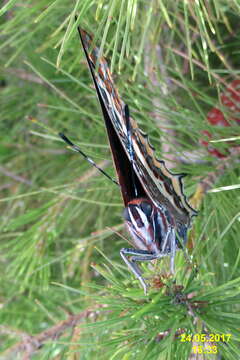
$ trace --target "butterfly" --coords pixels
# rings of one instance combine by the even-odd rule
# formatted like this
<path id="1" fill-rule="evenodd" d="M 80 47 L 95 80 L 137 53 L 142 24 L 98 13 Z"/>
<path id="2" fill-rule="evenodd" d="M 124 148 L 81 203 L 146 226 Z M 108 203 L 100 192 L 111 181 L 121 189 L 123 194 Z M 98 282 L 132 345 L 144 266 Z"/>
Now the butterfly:
<path id="1" fill-rule="evenodd" d="M 121 99 L 113 82 L 106 59 L 99 55 L 99 48 L 93 45 L 93 40 L 90 34 L 78 27 L 78 31 L 102 111 L 118 180 L 113 182 L 119 185 L 125 208 L 123 214 L 124 220 L 131 237 L 134 248 L 122 248 L 120 254 L 126 264 L 140 282 L 146 294 L 147 286 L 137 263 L 161 258 L 170 255 L 170 270 L 174 274 L 174 261 L 176 250 L 183 248 L 187 240 L 187 231 L 191 225 L 193 216 L 197 216 L 197 211 L 192 208 L 188 202 L 184 193 L 182 179 L 185 174 L 173 174 L 165 165 L 164 161 L 156 158 L 154 153 L 155 149 L 151 145 L 146 134 L 140 130 L 136 122 L 130 115 L 128 106 Z M 76 151 L 80 152 L 90 163 L 96 167 L 106 176 L 111 179 L 109 175 L 102 170 L 62 133 L 60 133 L 61 138 Z"/>

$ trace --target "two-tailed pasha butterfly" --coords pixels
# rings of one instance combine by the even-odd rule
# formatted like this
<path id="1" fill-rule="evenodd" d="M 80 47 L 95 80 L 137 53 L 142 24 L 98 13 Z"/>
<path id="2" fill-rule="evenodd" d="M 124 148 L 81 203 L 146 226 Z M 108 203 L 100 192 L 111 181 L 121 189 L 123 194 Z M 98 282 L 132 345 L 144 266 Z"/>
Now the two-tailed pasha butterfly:
<path id="1" fill-rule="evenodd" d="M 104 118 L 112 154 L 118 178 L 120 189 L 125 207 L 124 214 L 124 219 L 136 249 L 123 248 L 120 252 L 123 259 L 130 269 L 139 280 L 146 294 L 147 286 L 137 265 L 138 261 L 148 261 L 170 255 L 170 267 L 172 274 L 174 270 L 174 261 L 176 250 L 181 249 L 187 240 L 187 231 L 191 224 L 192 217 L 198 214 L 189 204 L 184 194 L 182 180 L 183 174 L 173 174 L 166 167 L 164 161 L 157 159 L 154 154 L 154 149 L 150 144 L 147 136 L 138 128 L 137 124 L 129 115 L 129 110 L 119 96 L 114 84 L 105 57 L 99 57 L 99 49 L 92 46 L 92 37 L 82 29 L 78 28 L 79 34 L 96 90 Z M 76 151 L 80 152 L 87 160 L 109 178 L 111 177 L 101 169 L 64 135 L 60 133 L 61 138 Z"/>

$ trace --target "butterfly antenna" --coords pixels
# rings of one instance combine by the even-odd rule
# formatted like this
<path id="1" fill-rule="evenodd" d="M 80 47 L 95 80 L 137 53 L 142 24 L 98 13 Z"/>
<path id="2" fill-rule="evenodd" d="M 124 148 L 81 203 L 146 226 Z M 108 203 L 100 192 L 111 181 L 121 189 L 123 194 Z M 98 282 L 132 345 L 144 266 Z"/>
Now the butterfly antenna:
<path id="1" fill-rule="evenodd" d="M 128 149 L 130 157 L 131 167 L 131 171 L 132 183 L 134 188 L 135 196 L 138 197 L 138 192 L 136 184 L 136 174 L 135 174 L 133 165 L 134 163 L 134 152 L 132 138 L 132 129 L 130 121 L 130 114 L 128 105 L 126 104 L 124 108 L 126 123 L 127 132 L 128 144 Z"/>
<path id="2" fill-rule="evenodd" d="M 85 159 L 86 160 L 99 171 L 114 183 L 119 186 L 119 183 L 115 180 L 102 169 L 90 158 L 76 145 L 69 140 L 63 133 L 59 133 L 59 136 L 75 151 L 81 154 Z"/>

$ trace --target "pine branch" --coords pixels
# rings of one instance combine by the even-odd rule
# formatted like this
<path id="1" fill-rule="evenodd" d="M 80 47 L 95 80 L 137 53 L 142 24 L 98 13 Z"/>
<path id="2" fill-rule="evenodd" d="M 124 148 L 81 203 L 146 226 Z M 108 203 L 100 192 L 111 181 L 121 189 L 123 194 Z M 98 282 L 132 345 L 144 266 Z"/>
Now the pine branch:
<path id="1" fill-rule="evenodd" d="M 3 326 L 0 327 L 0 331 L 3 333 L 10 333 L 19 336 L 21 336 L 22 340 L 16 344 L 11 347 L 7 349 L 4 355 L 7 359 L 14 356 L 18 356 L 21 352 L 24 360 L 30 360 L 33 354 L 44 346 L 44 344 L 50 341 L 55 341 L 61 337 L 67 331 L 72 330 L 79 324 L 87 319 L 92 317 L 96 320 L 99 313 L 98 309 L 106 307 L 103 305 L 96 305 L 91 309 L 87 309 L 77 314 L 71 315 L 66 319 L 61 321 L 55 325 L 48 329 L 43 331 L 36 335 L 32 335 L 18 331 L 13 331 Z"/>

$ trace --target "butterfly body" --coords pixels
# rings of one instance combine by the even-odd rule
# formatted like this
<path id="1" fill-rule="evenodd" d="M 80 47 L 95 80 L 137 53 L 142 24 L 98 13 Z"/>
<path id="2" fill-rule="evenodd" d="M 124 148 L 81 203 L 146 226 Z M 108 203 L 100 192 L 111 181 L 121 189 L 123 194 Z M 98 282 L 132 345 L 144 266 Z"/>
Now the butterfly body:
<path id="1" fill-rule="evenodd" d="M 124 217 L 126 226 L 132 237 L 135 246 L 142 250 L 146 250 L 157 255 L 161 253 L 166 252 L 170 253 L 170 247 L 168 243 L 167 244 L 168 237 L 165 235 L 170 233 L 171 229 L 174 229 L 174 220 L 171 216 L 168 211 L 162 208 L 158 208 L 149 200 L 145 198 L 135 199 L 128 204 L 124 211 Z"/>
<path id="2" fill-rule="evenodd" d="M 197 213 L 188 203 L 183 191 L 182 174 L 173 174 L 166 167 L 164 161 L 155 158 L 154 149 L 149 142 L 147 135 L 140 130 L 135 120 L 130 117 L 128 106 L 122 101 L 114 84 L 105 58 L 99 56 L 99 49 L 92 46 L 92 37 L 82 29 L 78 28 L 79 34 L 96 90 L 103 114 L 112 155 L 125 208 L 124 213 L 125 223 L 136 249 L 123 248 L 120 252 L 121 256 L 130 269 L 140 281 L 145 291 L 147 287 L 136 262 L 141 261 L 148 261 L 170 255 L 171 271 L 174 272 L 174 259 L 176 251 L 186 243 L 187 231 L 191 224 L 192 219 Z M 76 150 L 76 146 L 69 141 L 65 136 L 60 136 Z"/>

